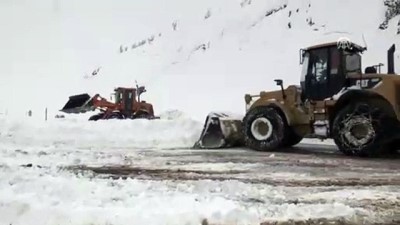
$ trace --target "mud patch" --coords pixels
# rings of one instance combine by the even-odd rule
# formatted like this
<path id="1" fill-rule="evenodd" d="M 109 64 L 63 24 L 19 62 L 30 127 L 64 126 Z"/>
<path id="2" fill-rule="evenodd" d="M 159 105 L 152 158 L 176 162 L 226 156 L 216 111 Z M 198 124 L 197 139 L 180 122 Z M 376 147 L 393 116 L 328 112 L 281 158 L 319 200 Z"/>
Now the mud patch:
<path id="1" fill-rule="evenodd" d="M 194 170 L 172 169 L 155 169 L 138 167 L 116 166 L 104 166 L 100 167 L 80 166 L 71 166 L 64 168 L 78 173 L 81 171 L 87 171 L 92 172 L 97 175 L 105 176 L 109 178 L 121 179 L 128 178 L 144 179 L 157 180 L 193 180 L 208 179 L 217 178 L 223 175 L 236 174 L 240 174 L 245 172 L 237 170 L 223 171 L 206 171 Z"/>
<path id="2" fill-rule="evenodd" d="M 400 224 L 400 220 L 390 220 L 382 222 L 378 222 L 376 221 L 374 222 L 362 217 L 357 217 L 349 219 L 339 218 L 334 219 L 320 218 L 315 218 L 304 220 L 291 220 L 293 219 L 288 220 L 272 221 L 266 221 L 259 224 L 261 225 L 362 225 L 396 225 Z M 209 220 L 205 219 L 204 219 L 201 224 L 204 225 L 219 225 L 221 224 L 211 223 L 207 221 Z"/>
<path id="3" fill-rule="evenodd" d="M 383 222 L 383 223 L 379 222 L 359 221 L 354 222 L 343 219 L 329 219 L 321 218 L 323 219 L 318 219 L 298 220 L 278 221 L 264 222 L 259 225 L 361 225 L 359 224 L 366 225 L 395 225 L 399 224 L 400 220 L 398 221 Z"/>
<path id="4" fill-rule="evenodd" d="M 146 180 L 212 180 L 219 181 L 234 180 L 246 183 L 259 184 L 264 184 L 274 186 L 299 187 L 311 187 L 342 186 L 371 186 L 394 185 L 400 185 L 400 178 L 368 177 L 361 178 L 349 177 L 334 177 L 307 179 L 279 178 L 267 177 L 269 178 L 253 178 L 249 176 L 250 171 L 233 170 L 221 171 L 208 171 L 196 170 L 174 169 L 157 169 L 137 167 L 117 166 L 103 166 L 99 167 L 83 166 L 70 166 L 64 168 L 77 174 L 83 172 L 89 172 L 96 176 L 104 178 L 121 179 L 125 179 L 130 178 Z"/>

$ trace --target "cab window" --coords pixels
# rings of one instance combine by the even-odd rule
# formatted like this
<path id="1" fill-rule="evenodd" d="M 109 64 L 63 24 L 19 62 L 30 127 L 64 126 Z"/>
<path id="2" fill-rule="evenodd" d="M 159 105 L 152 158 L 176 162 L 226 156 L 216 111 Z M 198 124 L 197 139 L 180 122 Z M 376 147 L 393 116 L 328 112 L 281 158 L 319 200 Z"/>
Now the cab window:
<path id="1" fill-rule="evenodd" d="M 344 53 L 345 59 L 345 68 L 348 74 L 351 73 L 361 73 L 361 57 L 358 53 L 346 52 Z"/>
<path id="2" fill-rule="evenodd" d="M 311 74 L 315 77 L 315 81 L 319 83 L 323 83 L 327 82 L 328 70 L 328 53 L 327 49 L 319 49 L 314 51 L 313 51 L 311 55 L 311 63 L 312 61 L 311 70 Z"/>

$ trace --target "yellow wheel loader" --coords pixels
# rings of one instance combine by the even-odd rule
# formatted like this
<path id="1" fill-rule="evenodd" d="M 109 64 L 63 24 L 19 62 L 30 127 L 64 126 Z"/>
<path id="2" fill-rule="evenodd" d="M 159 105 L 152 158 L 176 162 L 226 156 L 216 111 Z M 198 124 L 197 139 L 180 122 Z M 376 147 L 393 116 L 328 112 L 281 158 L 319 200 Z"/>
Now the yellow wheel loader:
<path id="1" fill-rule="evenodd" d="M 244 146 L 254 150 L 263 151 L 274 151 L 298 144 L 304 138 L 333 139 L 339 150 L 343 153 L 350 156 L 375 156 L 400 148 L 400 77 L 394 73 L 394 43 L 388 50 L 387 75 L 380 72 L 381 64 L 367 67 L 362 72 L 362 53 L 367 49 L 350 41 L 344 45 L 339 42 L 331 42 L 300 49 L 300 62 L 302 68 L 300 85 L 291 85 L 284 89 L 283 80 L 275 80 L 281 90 L 267 92 L 263 91 L 256 95 L 245 94 L 244 98 L 246 106 L 246 111 L 243 118 L 231 118 L 228 114 L 212 113 L 208 115 L 202 134 L 193 147 L 198 148 L 222 148 L 238 146 Z"/>

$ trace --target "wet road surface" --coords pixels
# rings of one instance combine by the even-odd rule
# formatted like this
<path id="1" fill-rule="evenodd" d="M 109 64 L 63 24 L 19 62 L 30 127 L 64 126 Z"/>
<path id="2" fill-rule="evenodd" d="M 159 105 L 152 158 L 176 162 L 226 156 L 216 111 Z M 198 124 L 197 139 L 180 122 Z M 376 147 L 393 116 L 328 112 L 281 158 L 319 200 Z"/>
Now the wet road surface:
<path id="1" fill-rule="evenodd" d="M 277 152 L 260 152 L 242 149 L 195 150 L 191 149 L 169 150 L 144 150 L 132 156 L 127 155 L 125 161 L 130 163 L 122 165 L 84 165 L 67 167 L 71 171 L 89 171 L 99 177 L 120 179 L 133 178 L 137 179 L 150 180 L 192 181 L 201 180 L 228 181 L 233 180 L 250 184 L 292 188 L 311 188 L 325 193 L 330 191 L 334 193 L 338 192 L 349 197 L 340 196 L 340 201 L 352 206 L 370 210 L 375 213 L 375 218 L 380 218 L 373 221 L 368 219 L 361 224 L 400 224 L 400 158 L 398 154 L 373 159 L 352 157 L 346 156 L 337 151 L 336 147 L 331 145 L 311 144 L 300 144 L 294 147 Z M 351 190 L 359 190 L 382 190 L 392 198 L 386 196 L 369 198 L 365 197 L 352 197 Z M 300 221 L 285 221 L 278 224 L 356 224 L 361 222 L 346 222 L 338 220 L 330 221 L 323 221 L 313 220 L 308 222 Z M 297 199 L 289 201 L 303 203 L 310 201 L 334 201 L 334 197 L 327 200 L 326 196 L 312 200 Z M 277 224 L 273 220 L 264 224 Z M 148 160 L 154 162 L 149 165 Z M 254 201 L 263 201 L 254 199 Z"/>

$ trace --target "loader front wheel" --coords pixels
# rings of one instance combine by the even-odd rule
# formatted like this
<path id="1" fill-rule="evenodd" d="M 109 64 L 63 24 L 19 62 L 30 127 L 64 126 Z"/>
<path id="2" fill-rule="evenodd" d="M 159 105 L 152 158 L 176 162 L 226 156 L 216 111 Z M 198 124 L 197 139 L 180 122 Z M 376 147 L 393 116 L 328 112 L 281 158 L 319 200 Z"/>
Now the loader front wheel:
<path id="1" fill-rule="evenodd" d="M 106 119 L 125 119 L 124 115 L 122 113 L 118 112 L 114 112 Z"/>
<path id="2" fill-rule="evenodd" d="M 101 113 L 93 115 L 87 120 L 92 121 L 96 121 L 103 118 L 104 114 L 105 113 Z"/>
<path id="3" fill-rule="evenodd" d="M 243 128 L 245 142 L 246 146 L 254 150 L 261 151 L 271 151 L 275 150 L 282 145 L 284 139 L 285 131 L 285 125 L 284 120 L 281 116 L 278 111 L 270 107 L 257 107 L 248 112 L 243 120 L 244 130 Z"/>

